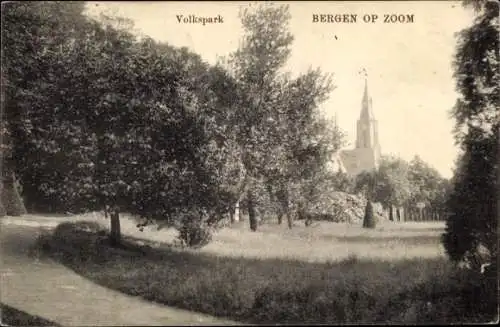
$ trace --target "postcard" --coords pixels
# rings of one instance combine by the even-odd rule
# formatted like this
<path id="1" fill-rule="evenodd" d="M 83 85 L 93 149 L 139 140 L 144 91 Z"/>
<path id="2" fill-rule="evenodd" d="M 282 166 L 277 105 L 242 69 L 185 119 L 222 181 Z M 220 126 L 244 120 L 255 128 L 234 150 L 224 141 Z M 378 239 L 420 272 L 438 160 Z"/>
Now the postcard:
<path id="1" fill-rule="evenodd" d="M 496 188 L 499 120 L 499 2 L 494 0 L 466 1 L 181 1 L 2 2 L 2 97 L 0 135 L 1 320 L 5 326 L 318 324 L 427 324 L 498 323 L 498 229 Z"/>

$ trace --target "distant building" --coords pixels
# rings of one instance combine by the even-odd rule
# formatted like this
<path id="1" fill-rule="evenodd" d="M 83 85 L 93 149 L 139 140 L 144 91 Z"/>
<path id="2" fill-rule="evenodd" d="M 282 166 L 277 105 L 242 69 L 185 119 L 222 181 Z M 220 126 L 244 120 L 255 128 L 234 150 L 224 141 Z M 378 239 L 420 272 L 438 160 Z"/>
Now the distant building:
<path id="1" fill-rule="evenodd" d="M 340 150 L 334 157 L 331 165 L 333 169 L 347 173 L 348 175 L 355 176 L 364 171 L 369 171 L 377 169 L 379 165 L 381 153 L 378 134 L 378 123 L 373 114 L 372 100 L 368 92 L 367 80 L 365 78 L 365 85 L 360 116 L 357 122 L 356 147 L 351 150 Z"/>

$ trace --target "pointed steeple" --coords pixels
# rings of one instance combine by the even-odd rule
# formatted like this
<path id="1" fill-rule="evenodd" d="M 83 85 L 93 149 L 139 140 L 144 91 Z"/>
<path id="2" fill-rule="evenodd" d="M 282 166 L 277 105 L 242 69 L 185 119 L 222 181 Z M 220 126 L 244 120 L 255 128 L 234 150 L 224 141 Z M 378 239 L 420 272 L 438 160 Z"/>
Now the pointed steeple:
<path id="1" fill-rule="evenodd" d="M 349 175 L 354 176 L 364 171 L 372 171 L 378 168 L 380 163 L 381 151 L 378 134 L 378 123 L 373 113 L 372 106 L 372 100 L 369 94 L 366 69 L 362 69 L 359 73 L 363 73 L 365 80 L 364 90 L 362 98 L 360 117 L 357 122 L 356 145 L 354 149 L 350 150 L 345 150 L 340 153 L 339 158 L 345 170 Z"/>
<path id="2" fill-rule="evenodd" d="M 365 84 L 363 96 L 362 101 L 362 106 L 359 119 L 357 125 L 357 135 L 356 148 L 369 148 L 373 149 L 378 147 L 378 131 L 377 122 L 374 116 L 372 108 L 372 100 L 369 95 L 367 77 L 365 73 Z"/>
<path id="3" fill-rule="evenodd" d="M 365 84 L 363 98 L 363 102 L 367 102 L 369 98 L 368 94 L 368 90 L 367 77 L 365 77 Z"/>
<path id="4" fill-rule="evenodd" d="M 360 120 L 363 121 L 368 122 L 371 120 L 375 120 L 375 119 L 372 108 L 372 99 L 369 95 L 368 90 L 368 84 L 366 76 L 365 78 L 365 83 L 364 92 L 362 100 L 362 107 L 360 115 Z"/>

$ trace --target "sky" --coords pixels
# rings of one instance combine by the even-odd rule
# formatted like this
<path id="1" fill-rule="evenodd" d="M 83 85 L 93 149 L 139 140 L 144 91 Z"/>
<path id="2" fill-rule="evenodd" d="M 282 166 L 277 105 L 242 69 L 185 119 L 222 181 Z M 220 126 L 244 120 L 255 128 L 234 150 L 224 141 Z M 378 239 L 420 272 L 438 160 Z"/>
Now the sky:
<path id="1" fill-rule="evenodd" d="M 379 125 L 379 136 L 382 154 L 395 155 L 410 161 L 416 154 L 436 169 L 445 177 L 451 177 L 458 149 L 455 145 L 452 133 L 454 122 L 449 113 L 457 98 L 452 63 L 456 45 L 456 33 L 470 25 L 473 19 L 473 12 L 462 7 L 459 1 L 332 1 L 328 2 L 305 1 L 301 2 L 289 2 L 291 16 L 290 31 L 294 36 L 291 56 L 285 69 L 295 74 L 300 74 L 310 68 L 320 67 L 323 72 L 332 74 L 335 87 L 328 100 L 321 105 L 322 112 L 331 117 L 336 117 L 339 125 L 347 134 L 347 149 L 354 147 L 356 135 L 356 122 L 359 117 L 365 77 L 360 72 L 363 68 L 367 71 L 368 89 L 373 101 L 373 110 Z M 176 46 L 185 46 L 199 54 L 208 62 L 214 64 L 219 56 L 226 56 L 237 48 L 243 32 L 238 14 L 239 9 L 251 3 L 239 1 L 231 2 L 160 2 L 154 1 L 118 2 L 88 2 L 90 15 L 106 12 L 129 18 L 134 22 L 136 30 L 157 40 L 164 41 Z M 313 14 L 341 14 L 357 15 L 356 22 L 338 22 L 329 23 L 313 22 Z M 178 15 L 207 17 L 222 16 L 223 23 L 201 25 L 178 22 Z M 413 15 L 413 23 L 384 23 L 384 14 Z M 378 15 L 377 21 L 365 23 L 362 18 L 366 15 Z"/>

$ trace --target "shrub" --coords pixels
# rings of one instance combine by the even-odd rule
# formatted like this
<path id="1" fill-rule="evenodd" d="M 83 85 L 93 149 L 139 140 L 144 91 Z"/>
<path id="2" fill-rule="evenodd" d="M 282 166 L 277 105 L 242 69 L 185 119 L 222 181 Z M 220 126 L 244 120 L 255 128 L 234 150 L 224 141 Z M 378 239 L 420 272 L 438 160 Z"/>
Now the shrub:
<path id="1" fill-rule="evenodd" d="M 1 207 L 3 207 L 4 214 L 12 216 L 20 216 L 26 214 L 26 210 L 22 199 L 17 188 L 14 178 L 8 178 L 3 182 L 3 186 L 0 192 L 0 197 Z M 2 211 L 0 207 L 0 216 Z"/>
<path id="2" fill-rule="evenodd" d="M 314 202 L 309 202 L 306 208 L 306 214 L 309 215 L 312 220 L 320 220 L 336 222 L 361 223 L 364 216 L 367 201 L 363 196 L 334 191 L 330 192 L 323 192 Z M 376 219 L 378 221 L 384 220 L 384 211 L 380 203 L 376 203 L 372 202 L 373 211 Z"/>
<path id="3" fill-rule="evenodd" d="M 212 228 L 202 219 L 194 214 L 188 214 L 182 219 L 182 223 L 179 229 L 179 233 L 178 238 L 182 243 L 184 245 L 189 247 L 198 248 L 202 247 L 208 244 L 212 239 Z"/>
<path id="4" fill-rule="evenodd" d="M 364 218 L 363 223 L 363 227 L 366 228 L 375 228 L 376 224 L 375 217 L 374 218 L 373 208 L 372 204 L 370 200 L 368 200 L 366 205 Z"/>

